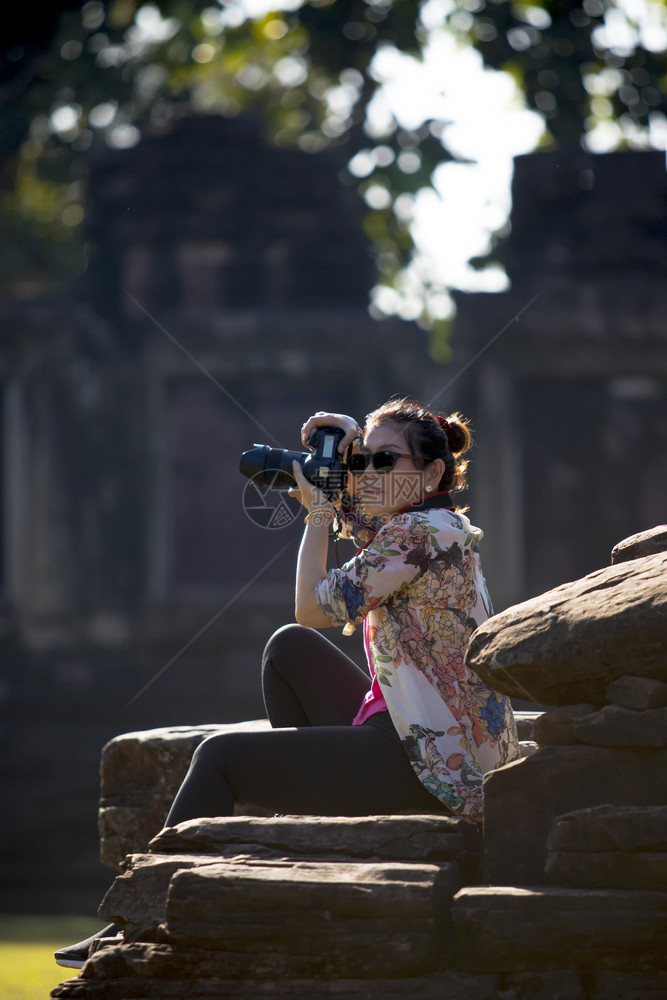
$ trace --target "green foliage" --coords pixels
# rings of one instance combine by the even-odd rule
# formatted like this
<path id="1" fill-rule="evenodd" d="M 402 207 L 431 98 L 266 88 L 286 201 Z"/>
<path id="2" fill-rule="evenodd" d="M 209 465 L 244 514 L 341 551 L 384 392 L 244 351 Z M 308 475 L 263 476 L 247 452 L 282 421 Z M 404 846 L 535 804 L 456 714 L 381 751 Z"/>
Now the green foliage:
<path id="1" fill-rule="evenodd" d="M 429 353 L 435 362 L 444 365 L 449 364 L 452 359 L 451 336 L 453 321 L 449 320 L 435 319 L 430 326 L 429 335 Z"/>
<path id="2" fill-rule="evenodd" d="M 27 58 L 5 90 L 0 142 L 6 160 L 0 188 L 0 223 L 8 236 L 0 253 L 0 281 L 78 274 L 83 266 L 81 223 L 84 216 L 87 156 L 97 147 L 134 145 L 143 126 L 161 126 L 183 111 L 230 115 L 260 111 L 269 140 L 311 152 L 343 145 L 351 163 L 349 181 L 356 184 L 368 205 L 367 231 L 377 247 L 380 282 L 396 288 L 414 250 L 410 229 L 410 198 L 430 183 L 434 168 L 452 157 L 442 140 L 444 122 L 426 121 L 412 133 L 390 117 L 381 134 L 369 127 L 368 109 L 381 84 L 374 71 L 373 58 L 386 45 L 419 59 L 431 28 L 443 28 L 479 50 L 487 65 L 511 73 L 525 91 L 528 104 L 546 120 L 546 143 L 577 144 L 601 125 L 608 125 L 607 145 L 645 145 L 652 116 L 667 112 L 667 66 L 664 51 L 655 45 L 661 23 L 667 31 L 666 0 L 644 0 L 655 30 L 634 21 L 610 0 L 452 0 L 439 6 L 414 0 L 306 0 L 299 8 L 247 19 L 240 0 L 217 5 L 211 0 L 92 0 L 61 18 L 48 51 Z M 615 17 L 627 26 L 623 43 L 615 42 L 607 27 Z M 426 306 L 423 323 L 432 324 Z"/>
<path id="3" fill-rule="evenodd" d="M 514 0 L 472 0 L 464 5 L 470 13 L 461 21 L 460 11 L 450 16 L 447 22 L 462 29 L 481 53 L 487 65 L 511 72 L 523 88 L 529 105 L 545 119 L 552 145 L 577 145 L 602 122 L 616 123 L 616 148 L 650 146 L 648 134 L 653 115 L 667 115 L 667 5 L 664 0 L 649 0 L 632 6 L 610 0 L 534 0 L 525 3 Z"/>

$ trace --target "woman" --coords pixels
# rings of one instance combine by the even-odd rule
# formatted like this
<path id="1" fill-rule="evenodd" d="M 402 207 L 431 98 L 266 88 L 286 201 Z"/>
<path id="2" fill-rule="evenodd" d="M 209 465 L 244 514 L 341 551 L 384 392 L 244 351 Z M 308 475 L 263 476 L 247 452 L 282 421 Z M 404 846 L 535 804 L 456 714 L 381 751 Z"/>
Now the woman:
<path id="1" fill-rule="evenodd" d="M 466 464 L 462 457 L 472 443 L 466 424 L 457 414 L 445 419 L 412 400 L 391 400 L 368 415 L 363 437 L 352 417 L 320 412 L 302 426 L 304 444 L 315 426 L 342 427 L 341 454 L 352 444 L 348 459 L 356 527 L 366 532 L 366 543 L 343 568 L 326 570 L 329 532 L 341 515 L 328 498 L 305 478 L 298 463 L 293 463 L 297 487 L 293 492 L 307 510 L 296 575 L 296 624 L 279 630 L 266 645 L 262 669 L 265 704 L 273 731 L 214 735 L 200 745 L 165 822 L 168 827 L 190 818 L 231 815 L 237 802 L 284 814 L 365 815 L 403 811 L 444 811 L 477 823 L 482 817 L 482 775 L 519 755 L 515 723 L 508 699 L 485 686 L 465 665 L 464 655 L 471 634 L 491 613 L 477 549 L 483 533 L 452 505 L 450 491 L 464 487 Z M 361 624 L 371 677 L 319 632 L 340 625 L 346 632 Z M 77 947 L 84 958 L 89 941 L 55 954 L 71 958 Z M 109 926 L 97 936 L 107 936 L 120 930 Z"/>

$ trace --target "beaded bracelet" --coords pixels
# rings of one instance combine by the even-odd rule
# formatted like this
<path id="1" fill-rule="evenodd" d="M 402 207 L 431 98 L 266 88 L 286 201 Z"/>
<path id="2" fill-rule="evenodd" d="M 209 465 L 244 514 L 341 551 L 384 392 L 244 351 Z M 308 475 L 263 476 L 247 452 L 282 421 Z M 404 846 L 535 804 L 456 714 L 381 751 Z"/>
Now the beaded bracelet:
<path id="1" fill-rule="evenodd" d="M 304 524 L 307 524 L 312 517 L 314 519 L 314 523 L 321 524 L 325 524 L 330 525 L 333 521 L 333 513 L 327 508 L 315 508 L 307 514 L 304 520 Z"/>

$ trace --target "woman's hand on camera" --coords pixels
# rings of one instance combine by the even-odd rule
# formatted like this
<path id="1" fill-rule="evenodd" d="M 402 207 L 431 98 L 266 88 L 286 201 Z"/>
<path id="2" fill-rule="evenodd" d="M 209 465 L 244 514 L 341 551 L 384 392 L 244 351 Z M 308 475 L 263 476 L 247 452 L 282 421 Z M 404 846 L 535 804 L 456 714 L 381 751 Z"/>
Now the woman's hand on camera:
<path id="1" fill-rule="evenodd" d="M 299 463 L 295 460 L 292 465 L 293 472 L 297 485 L 289 490 L 289 495 L 300 502 L 310 513 L 321 512 L 324 518 L 331 522 L 335 514 L 335 509 L 323 492 L 306 478 Z"/>
<path id="2" fill-rule="evenodd" d="M 313 430 L 319 427 L 333 426 L 341 428 L 345 433 L 338 447 L 339 453 L 343 454 L 348 446 L 361 433 L 357 421 L 348 415 L 318 411 L 305 422 L 301 430 L 301 439 L 303 444 L 307 445 L 308 439 Z"/>

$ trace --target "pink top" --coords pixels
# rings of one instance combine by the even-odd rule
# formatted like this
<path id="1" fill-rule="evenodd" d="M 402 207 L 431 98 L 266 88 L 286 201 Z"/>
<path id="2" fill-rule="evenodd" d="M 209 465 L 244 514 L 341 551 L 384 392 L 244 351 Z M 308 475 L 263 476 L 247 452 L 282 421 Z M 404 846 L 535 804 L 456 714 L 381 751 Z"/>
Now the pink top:
<path id="1" fill-rule="evenodd" d="M 366 617 L 363 622 L 363 638 L 367 661 L 372 679 L 372 684 L 370 689 L 365 696 L 358 713 L 352 721 L 352 726 L 360 726 L 371 716 L 381 711 L 387 711 L 387 705 L 376 676 L 373 667 L 369 643 L 368 630 L 368 620 Z"/>

